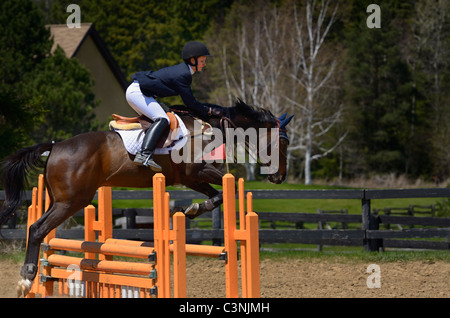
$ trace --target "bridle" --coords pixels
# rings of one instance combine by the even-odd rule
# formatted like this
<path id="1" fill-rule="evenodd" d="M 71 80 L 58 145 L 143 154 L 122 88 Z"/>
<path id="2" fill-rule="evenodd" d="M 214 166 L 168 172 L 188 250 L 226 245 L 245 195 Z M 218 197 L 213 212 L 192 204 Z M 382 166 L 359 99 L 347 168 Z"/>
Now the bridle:
<path id="1" fill-rule="evenodd" d="M 228 114 L 224 115 L 220 120 L 220 129 L 222 132 L 223 136 L 226 136 L 226 129 L 230 128 L 230 126 L 237 130 L 238 134 L 242 133 L 236 128 L 239 128 L 231 119 L 229 115 L 229 111 L 227 111 Z M 289 140 L 287 136 L 287 130 L 280 127 L 280 122 L 277 118 L 277 127 L 279 139 L 283 139 L 287 140 L 288 145 L 289 144 Z M 266 150 L 269 146 L 269 142 L 266 147 L 258 150 L 257 155 L 256 161 L 259 166 L 269 166 L 271 163 L 263 163 L 259 158 L 259 154 L 262 150 Z M 249 142 L 246 140 L 244 135 L 245 144 L 245 148 L 250 155 L 250 147 Z M 287 160 L 287 155 L 280 149 L 278 149 L 285 160 Z M 234 157 L 234 162 L 236 162 L 236 157 Z M 227 164 L 227 171 L 228 169 L 228 162 Z"/>
<path id="2" fill-rule="evenodd" d="M 219 123 L 219 126 L 222 133 L 222 136 L 226 136 L 226 129 L 232 127 L 239 133 L 241 132 L 236 128 L 239 128 L 233 121 L 231 118 L 229 109 L 224 107 L 224 111 Z M 280 127 L 280 121 L 277 117 L 277 127 L 278 131 L 279 139 L 285 139 L 289 145 L 289 139 L 287 135 L 287 130 Z M 269 166 L 269 163 L 264 163 L 259 160 L 259 152 L 264 149 L 268 148 L 268 143 L 265 148 L 259 150 L 257 156 L 256 161 L 259 166 Z M 178 113 L 183 113 L 192 116 L 192 115 L 189 111 L 177 110 L 172 110 Z M 249 152 L 250 145 L 249 145 L 248 141 L 245 141 L 245 149 Z M 287 155 L 280 149 L 278 149 L 285 160 L 287 160 Z M 235 164 L 237 160 L 236 155 L 233 159 Z M 225 160 L 227 167 L 227 171 L 229 171 L 228 164 Z"/>

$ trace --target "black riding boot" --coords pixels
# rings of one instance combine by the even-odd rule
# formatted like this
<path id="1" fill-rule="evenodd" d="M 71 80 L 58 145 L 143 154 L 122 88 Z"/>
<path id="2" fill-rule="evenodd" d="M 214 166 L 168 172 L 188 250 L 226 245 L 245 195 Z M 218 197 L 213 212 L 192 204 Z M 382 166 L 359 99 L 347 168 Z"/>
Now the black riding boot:
<path id="1" fill-rule="evenodd" d="M 157 118 L 154 123 L 150 126 L 145 135 L 142 144 L 141 151 L 135 156 L 134 163 L 140 166 L 146 166 L 152 169 L 153 171 L 158 172 L 162 171 L 162 169 L 152 158 L 153 153 L 157 145 L 159 140 L 169 126 L 168 120 L 164 118 Z"/>

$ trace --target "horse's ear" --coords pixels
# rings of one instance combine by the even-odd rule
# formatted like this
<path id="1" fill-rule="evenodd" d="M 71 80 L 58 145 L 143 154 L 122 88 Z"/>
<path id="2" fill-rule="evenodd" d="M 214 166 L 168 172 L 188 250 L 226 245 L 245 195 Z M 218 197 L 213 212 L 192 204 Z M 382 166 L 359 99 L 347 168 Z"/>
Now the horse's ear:
<path id="1" fill-rule="evenodd" d="M 287 114 L 287 112 L 285 113 L 277 119 L 280 121 L 281 122 L 286 118 Z"/>
<path id="2" fill-rule="evenodd" d="M 237 100 L 235 104 L 236 106 L 241 105 L 247 105 L 245 103 L 241 98 L 237 97 Z"/>
<path id="3" fill-rule="evenodd" d="M 287 126 L 294 116 L 294 114 L 285 119 L 281 120 L 280 121 L 280 127 L 285 127 Z"/>

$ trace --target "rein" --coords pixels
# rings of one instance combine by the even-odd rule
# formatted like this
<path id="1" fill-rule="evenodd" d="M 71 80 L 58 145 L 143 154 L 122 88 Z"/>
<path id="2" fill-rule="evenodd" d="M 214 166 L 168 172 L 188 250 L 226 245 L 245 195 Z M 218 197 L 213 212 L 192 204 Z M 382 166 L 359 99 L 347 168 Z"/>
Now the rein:
<path id="1" fill-rule="evenodd" d="M 223 116 L 220 121 L 220 128 L 223 134 L 226 136 L 226 129 L 230 128 L 230 124 L 234 129 L 240 128 L 231 120 L 230 116 L 224 116 Z M 288 138 L 283 136 L 280 132 L 286 132 L 286 129 L 284 129 L 280 128 L 280 122 L 277 118 L 277 125 L 278 133 L 280 139 L 286 139 L 289 144 L 289 140 Z M 268 144 L 266 144 L 266 147 L 262 149 L 258 150 L 258 155 L 257 153 L 256 161 L 259 166 L 267 166 L 270 164 L 268 163 L 262 163 L 259 158 L 259 152 L 260 152 L 264 149 L 268 149 Z M 249 152 L 250 146 L 247 140 L 246 142 L 245 140 L 245 150 L 249 153 L 250 156 L 250 150 Z M 285 153 L 279 149 L 278 149 L 284 158 L 287 159 L 287 157 Z M 226 161 L 227 167 L 227 171 L 229 170 L 228 165 Z M 236 159 L 236 156 L 233 158 Z M 240 133 L 238 129 L 238 133 Z M 245 137 L 244 135 L 244 141 Z M 228 114 L 229 115 L 229 111 Z"/>
<path id="2" fill-rule="evenodd" d="M 219 124 L 222 134 L 226 137 L 226 128 L 232 128 L 236 129 L 239 128 L 233 121 L 230 117 L 230 112 L 228 108 L 224 108 L 224 114 L 220 120 Z M 277 127 L 279 135 L 279 139 L 286 139 L 289 144 L 289 140 L 286 134 L 287 130 L 280 127 L 280 123 L 279 119 L 275 119 L 277 120 Z M 265 148 L 259 150 L 256 157 L 256 161 L 259 166 L 268 166 L 270 163 L 262 163 L 259 157 L 259 153 L 264 149 L 268 149 L 268 143 Z M 176 110 L 172 109 L 172 111 L 179 113 L 188 114 L 194 117 L 189 111 L 180 110 Z M 245 150 L 250 154 L 250 146 L 248 141 L 245 141 Z M 283 157 L 287 159 L 286 154 L 280 149 L 278 149 Z M 227 168 L 227 172 L 229 172 L 228 162 L 225 160 Z M 235 152 L 234 159 L 234 163 L 236 163 L 237 158 Z M 239 134 L 240 132 L 238 129 L 237 131 Z M 243 139 L 245 140 L 245 135 Z"/>

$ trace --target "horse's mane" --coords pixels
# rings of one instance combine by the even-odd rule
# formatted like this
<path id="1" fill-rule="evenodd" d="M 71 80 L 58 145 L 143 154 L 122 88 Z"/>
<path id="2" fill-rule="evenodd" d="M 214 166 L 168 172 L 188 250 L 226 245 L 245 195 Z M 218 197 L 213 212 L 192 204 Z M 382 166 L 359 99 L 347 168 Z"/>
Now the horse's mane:
<path id="1" fill-rule="evenodd" d="M 235 113 L 244 115 L 245 116 L 253 119 L 261 123 L 272 123 L 276 122 L 276 119 L 274 115 L 268 110 L 260 107 L 254 106 L 249 105 L 239 99 L 237 99 L 234 106 L 230 108 L 230 110 L 235 112 Z"/>
<path id="2" fill-rule="evenodd" d="M 238 98 L 234 105 L 230 107 L 224 107 L 207 103 L 203 104 L 209 107 L 220 107 L 225 109 L 231 116 L 242 115 L 249 118 L 255 120 L 260 123 L 276 123 L 276 117 L 268 110 L 260 107 L 249 105 L 244 102 Z M 180 112 L 187 113 L 189 112 L 189 108 L 184 105 L 171 105 L 170 109 L 176 112 Z"/>

